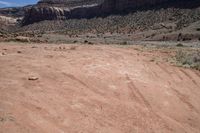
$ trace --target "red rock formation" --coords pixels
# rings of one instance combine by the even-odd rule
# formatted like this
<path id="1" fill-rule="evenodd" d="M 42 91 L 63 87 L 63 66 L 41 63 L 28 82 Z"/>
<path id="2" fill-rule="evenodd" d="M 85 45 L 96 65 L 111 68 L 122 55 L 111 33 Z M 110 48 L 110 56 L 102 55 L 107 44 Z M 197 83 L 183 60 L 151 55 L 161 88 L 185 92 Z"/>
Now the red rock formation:
<path id="1" fill-rule="evenodd" d="M 34 6 L 29 10 L 26 13 L 23 21 L 22 21 L 24 25 L 44 20 L 51 20 L 60 19 L 62 20 L 72 18 L 88 18 L 96 16 L 103 16 L 114 13 L 121 13 L 133 10 L 134 9 L 140 9 L 140 8 L 144 9 L 148 7 L 154 6 L 158 4 L 161 5 L 164 3 L 169 2 L 179 2 L 183 1 L 188 3 L 188 1 L 186 0 L 42 0 L 35 6 Z M 190 3 L 196 3 L 194 2 L 199 0 L 191 0 Z"/>

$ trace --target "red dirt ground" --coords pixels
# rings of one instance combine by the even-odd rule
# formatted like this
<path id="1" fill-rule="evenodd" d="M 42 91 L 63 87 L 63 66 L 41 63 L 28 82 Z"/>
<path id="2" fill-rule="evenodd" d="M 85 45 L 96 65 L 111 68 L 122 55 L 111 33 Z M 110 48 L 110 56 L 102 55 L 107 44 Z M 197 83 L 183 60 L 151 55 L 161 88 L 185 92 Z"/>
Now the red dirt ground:
<path id="1" fill-rule="evenodd" d="M 152 53 L 142 53 L 132 47 L 106 46 L 68 45 L 32 45 L 0 44 L 0 133 L 65 133 L 160 133 L 200 133 L 200 72 L 193 70 L 175 67 L 163 62 L 157 63 L 150 61 Z M 36 77 L 36 80 L 29 80 L 30 77 Z"/>

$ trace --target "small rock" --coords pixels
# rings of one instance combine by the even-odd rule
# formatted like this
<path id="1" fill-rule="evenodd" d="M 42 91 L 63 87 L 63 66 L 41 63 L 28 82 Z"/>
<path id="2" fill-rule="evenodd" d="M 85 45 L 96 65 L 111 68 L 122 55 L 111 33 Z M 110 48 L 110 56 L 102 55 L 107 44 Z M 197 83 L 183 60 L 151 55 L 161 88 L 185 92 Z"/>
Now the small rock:
<path id="1" fill-rule="evenodd" d="M 32 76 L 27 79 L 29 80 L 38 80 L 40 78 L 33 76 Z"/>
<path id="2" fill-rule="evenodd" d="M 22 51 L 17 51 L 17 53 L 22 53 Z"/>
<path id="3" fill-rule="evenodd" d="M 6 53 L 2 52 L 2 55 L 6 55 Z"/>
<path id="4" fill-rule="evenodd" d="M 4 118 L 0 117 L 0 122 L 3 122 L 4 120 Z"/>

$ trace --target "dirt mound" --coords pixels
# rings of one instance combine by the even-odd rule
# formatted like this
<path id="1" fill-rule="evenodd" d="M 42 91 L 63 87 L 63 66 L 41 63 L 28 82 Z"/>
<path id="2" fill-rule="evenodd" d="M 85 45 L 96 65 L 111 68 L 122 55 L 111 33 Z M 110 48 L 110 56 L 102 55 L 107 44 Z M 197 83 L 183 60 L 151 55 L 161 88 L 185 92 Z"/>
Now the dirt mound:
<path id="1" fill-rule="evenodd" d="M 80 132 L 89 133 L 127 133 L 131 132 L 148 133 L 154 132 L 155 133 L 181 133 L 185 132 L 196 133 L 200 133 L 200 73 L 197 71 L 171 66 L 163 62 L 156 63 L 151 61 L 153 55 L 157 57 L 167 56 L 166 52 L 161 53 L 157 51 L 153 52 L 143 52 L 137 47 L 106 46 L 57 45 L 15 45 L 1 44 L 0 47 L 0 126 L 0 132 L 12 133 L 41 132 L 66 132 L 75 133 Z M 35 76 L 38 80 L 28 80 Z"/>

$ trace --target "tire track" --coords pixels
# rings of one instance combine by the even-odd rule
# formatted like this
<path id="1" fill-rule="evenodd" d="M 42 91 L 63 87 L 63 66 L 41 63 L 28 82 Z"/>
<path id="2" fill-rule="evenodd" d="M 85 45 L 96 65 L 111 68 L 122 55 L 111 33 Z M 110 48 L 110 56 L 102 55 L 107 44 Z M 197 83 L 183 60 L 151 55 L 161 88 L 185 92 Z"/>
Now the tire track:
<path id="1" fill-rule="evenodd" d="M 168 75 L 172 75 L 172 73 L 170 72 L 160 64 L 157 64 L 161 70 L 162 70 L 168 74 Z M 182 81 L 183 79 L 178 73 L 175 69 L 174 71 L 176 72 L 176 76 Z"/>
<path id="2" fill-rule="evenodd" d="M 142 104 L 144 104 L 144 107 L 145 105 L 151 115 L 155 116 L 155 118 L 158 123 L 162 123 L 163 124 L 163 128 L 164 126 L 167 130 L 172 131 L 172 128 L 167 124 L 163 118 L 154 111 L 151 105 L 145 98 L 138 88 L 137 88 L 128 75 L 126 75 L 126 80 L 130 81 L 128 84 L 128 86 L 133 94 L 132 94 L 137 101 Z M 161 122 L 158 122 L 159 121 Z"/>
<path id="3" fill-rule="evenodd" d="M 63 74 L 71 79 L 76 81 L 82 85 L 87 88 L 89 88 L 89 86 L 85 83 L 82 81 L 78 79 L 74 76 L 70 74 L 64 73 Z"/>
<path id="4" fill-rule="evenodd" d="M 128 83 L 128 87 L 131 93 L 131 95 L 130 95 L 132 100 L 134 100 L 140 103 L 141 102 L 134 90 L 138 89 L 136 87 L 130 80 L 129 77 L 126 77 L 128 81 L 130 81 L 130 83 Z"/>
<path id="5" fill-rule="evenodd" d="M 64 73 L 63 72 L 64 75 L 73 80 L 79 83 L 84 86 L 84 87 L 88 89 L 96 94 L 96 93 L 100 95 L 100 96 L 104 96 L 104 94 L 96 90 L 96 89 L 89 86 L 85 83 L 74 76 L 70 74 Z"/>
<path id="6" fill-rule="evenodd" d="M 176 70 L 176 74 L 181 80 L 182 82 L 183 79 L 178 73 Z"/>
<path id="7" fill-rule="evenodd" d="M 131 82 L 128 83 L 128 85 L 132 93 L 132 97 L 133 95 L 135 99 L 141 103 L 143 103 L 148 109 L 152 110 L 152 108 L 150 104 L 144 97 L 139 90 L 131 80 L 129 76 L 127 75 L 126 74 L 126 79 Z"/>
<path id="8" fill-rule="evenodd" d="M 200 79 L 200 73 L 196 71 L 193 72 L 198 76 L 196 77 L 199 77 Z"/>
<path id="9" fill-rule="evenodd" d="M 184 74 L 184 75 L 190 79 L 191 79 L 191 80 L 195 85 L 199 87 L 198 83 L 193 79 L 194 78 L 182 69 L 179 70 Z"/>
<path id="10" fill-rule="evenodd" d="M 181 93 L 177 90 L 171 87 L 171 89 L 180 100 L 184 103 L 192 110 L 193 110 L 198 114 L 200 114 L 200 112 L 189 102 L 189 98 L 188 100 L 185 95 Z"/>
<path id="11" fill-rule="evenodd" d="M 161 70 L 162 70 L 169 75 L 171 75 L 171 73 L 165 68 L 160 64 L 158 63 L 157 65 L 159 66 Z"/>
<path id="12" fill-rule="evenodd" d="M 147 66 L 147 63 L 149 62 L 147 62 L 143 64 L 144 67 L 146 72 L 151 74 L 148 74 L 153 78 L 160 78 L 155 72 L 151 70 L 150 66 Z"/>

